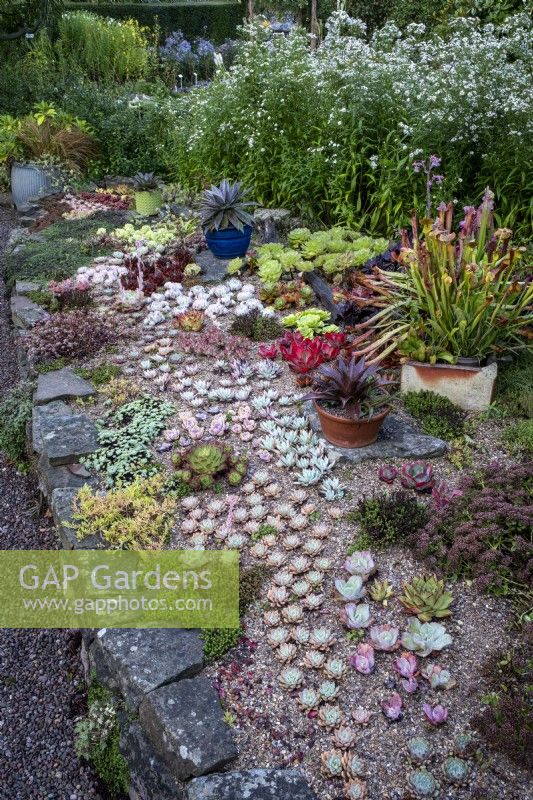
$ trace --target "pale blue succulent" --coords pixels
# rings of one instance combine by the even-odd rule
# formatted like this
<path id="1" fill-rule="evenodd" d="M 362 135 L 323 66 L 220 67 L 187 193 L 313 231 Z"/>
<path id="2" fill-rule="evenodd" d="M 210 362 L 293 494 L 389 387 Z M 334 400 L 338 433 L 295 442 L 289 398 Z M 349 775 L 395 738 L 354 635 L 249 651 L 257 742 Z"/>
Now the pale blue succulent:
<path id="1" fill-rule="evenodd" d="M 338 478 L 330 477 L 323 480 L 321 485 L 320 492 L 328 501 L 334 501 L 342 499 L 345 493 L 345 490 Z"/>
<path id="2" fill-rule="evenodd" d="M 352 575 L 349 579 L 345 581 L 339 578 L 335 580 L 335 587 L 337 591 L 344 600 L 352 602 L 362 599 L 366 594 L 366 588 L 364 585 L 363 579 L 358 575 Z"/>
<path id="3" fill-rule="evenodd" d="M 370 608 L 368 604 L 358 604 L 354 602 L 346 604 L 341 614 L 342 622 L 351 630 L 356 630 L 368 627 L 372 621 L 370 614 Z"/>
<path id="4" fill-rule="evenodd" d="M 417 617 L 409 617 L 406 631 L 402 635 L 401 642 L 403 647 L 414 652 L 421 657 L 428 657 L 432 652 L 441 650 L 452 643 L 453 639 L 446 631 L 444 625 L 437 623 L 421 623 Z"/>
<path id="5" fill-rule="evenodd" d="M 313 468 L 311 469 L 305 469 L 295 475 L 295 481 L 301 485 L 308 486 L 314 485 L 319 482 L 322 477 L 321 471 Z"/>

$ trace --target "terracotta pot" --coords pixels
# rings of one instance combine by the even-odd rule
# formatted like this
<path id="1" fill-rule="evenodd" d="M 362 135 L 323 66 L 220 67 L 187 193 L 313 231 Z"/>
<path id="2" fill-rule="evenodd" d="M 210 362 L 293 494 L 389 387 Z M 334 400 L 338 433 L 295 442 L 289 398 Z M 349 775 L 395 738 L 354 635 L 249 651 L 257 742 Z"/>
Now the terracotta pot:
<path id="1" fill-rule="evenodd" d="M 376 441 L 383 421 L 390 412 L 390 408 L 387 408 L 380 413 L 375 415 L 370 419 L 355 420 L 333 415 L 328 412 L 314 400 L 314 407 L 318 415 L 324 436 L 330 443 L 342 448 L 358 448 L 367 446 Z"/>

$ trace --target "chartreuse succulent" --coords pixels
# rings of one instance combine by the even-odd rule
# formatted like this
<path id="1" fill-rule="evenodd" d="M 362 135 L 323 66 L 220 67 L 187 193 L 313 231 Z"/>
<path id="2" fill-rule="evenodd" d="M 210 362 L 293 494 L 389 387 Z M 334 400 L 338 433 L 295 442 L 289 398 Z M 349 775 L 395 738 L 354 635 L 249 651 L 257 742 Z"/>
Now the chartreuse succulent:
<path id="1" fill-rule="evenodd" d="M 368 591 L 372 600 L 382 603 L 382 605 L 386 607 L 390 598 L 391 598 L 394 590 L 386 578 L 382 581 L 374 580 Z"/>
<path id="2" fill-rule="evenodd" d="M 444 581 L 437 579 L 436 575 L 415 577 L 403 586 L 403 591 L 399 599 L 406 611 L 417 616 L 420 621 L 428 622 L 433 618 L 442 618 L 452 615 L 449 607 L 453 601 L 453 597 L 451 593 L 444 591 Z"/>
<path id="3" fill-rule="evenodd" d="M 213 488 L 216 478 L 226 474 L 231 485 L 239 485 L 246 474 L 247 464 L 246 458 L 235 455 L 230 447 L 212 443 L 206 443 L 193 446 L 183 453 L 173 456 L 173 462 L 177 469 L 176 474 L 179 479 L 196 490 Z"/>
<path id="4" fill-rule="evenodd" d="M 286 327 L 295 327 L 304 338 L 314 338 L 315 336 L 338 331 L 338 326 L 327 323 L 331 316 L 330 312 L 316 308 L 310 308 L 286 316 L 281 323 Z"/>

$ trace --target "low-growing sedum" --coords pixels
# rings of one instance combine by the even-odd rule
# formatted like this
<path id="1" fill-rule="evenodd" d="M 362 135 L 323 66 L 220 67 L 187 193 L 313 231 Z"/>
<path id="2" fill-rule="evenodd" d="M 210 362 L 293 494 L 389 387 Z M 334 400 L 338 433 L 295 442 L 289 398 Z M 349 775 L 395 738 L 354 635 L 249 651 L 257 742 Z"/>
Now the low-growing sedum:
<path id="1" fill-rule="evenodd" d="M 162 494 L 163 480 L 160 476 L 146 480 L 136 480 L 127 486 L 112 490 L 106 494 L 94 493 L 88 485 L 84 485 L 78 492 L 73 515 L 73 526 L 79 539 L 91 536 L 101 536 L 108 548 L 137 550 L 150 549 L 160 549 L 170 534 L 177 501 Z"/>

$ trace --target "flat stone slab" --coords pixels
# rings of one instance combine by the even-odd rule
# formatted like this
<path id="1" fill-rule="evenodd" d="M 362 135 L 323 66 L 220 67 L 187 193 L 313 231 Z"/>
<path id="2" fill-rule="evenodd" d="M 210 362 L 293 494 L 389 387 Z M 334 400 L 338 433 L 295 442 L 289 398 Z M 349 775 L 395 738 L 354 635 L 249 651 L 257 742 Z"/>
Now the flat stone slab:
<path id="1" fill-rule="evenodd" d="M 312 791 L 307 782 L 299 771 L 295 770 L 271 769 L 253 769 L 240 772 L 230 772 L 226 774 L 216 774 L 192 780 L 188 786 L 187 795 L 187 800 L 317 800 L 316 794 Z"/>
<path id="2" fill-rule="evenodd" d="M 198 631 L 182 629 L 104 629 L 98 633 L 91 647 L 91 658 L 99 681 L 110 688 L 121 692 L 130 707 L 135 711 L 145 695 L 157 688 L 181 679 L 193 677 L 201 671 L 203 664 L 203 644 Z"/>
<path id="3" fill-rule="evenodd" d="M 219 698 L 209 679 L 202 675 L 191 679 L 186 679 L 154 690 L 145 697 L 139 708 L 139 721 L 158 754 L 166 763 L 175 777 L 180 781 L 196 777 L 221 769 L 236 758 L 238 754 L 229 727 L 224 723 Z"/>
<path id="4" fill-rule="evenodd" d="M 229 261 L 226 259 L 220 259 L 215 257 L 210 250 L 205 250 L 195 256 L 194 261 L 201 267 L 202 273 L 197 278 L 205 283 L 223 281 L 227 276 L 226 271 Z"/>
<path id="5" fill-rule="evenodd" d="M 94 388 L 91 383 L 75 374 L 72 369 L 65 367 L 66 368 L 38 375 L 37 388 L 33 399 L 34 405 L 40 405 L 52 402 L 58 400 L 64 400 L 80 398 L 86 398 L 92 396 L 96 393 Z"/>
<path id="6" fill-rule="evenodd" d="M 438 457 L 444 455 L 448 447 L 446 442 L 437 438 L 422 434 L 415 428 L 397 416 L 390 413 L 382 425 L 377 441 L 370 445 L 360 448 L 341 448 L 327 443 L 330 455 L 336 463 L 360 463 L 367 460 L 381 460 L 393 458 L 403 458 L 424 459 Z M 322 435 L 319 418 L 310 401 L 304 403 L 313 429 L 317 434 Z"/>
<path id="7" fill-rule="evenodd" d="M 50 506 L 54 520 L 63 548 L 68 550 L 79 549 L 84 549 L 91 550 L 104 548 L 105 543 L 102 537 L 95 535 L 78 539 L 76 535 L 76 529 L 70 526 L 73 522 L 73 503 L 79 488 L 69 487 L 54 489 L 51 494 Z"/>
<path id="8" fill-rule="evenodd" d="M 32 328 L 39 322 L 47 318 L 49 315 L 43 308 L 26 297 L 15 294 L 11 297 L 10 304 L 12 322 L 17 327 L 23 329 L 28 329 Z"/>
<path id="9" fill-rule="evenodd" d="M 50 415 L 40 422 L 40 431 L 42 450 L 48 458 L 51 466 L 58 466 L 78 463 L 80 459 L 96 451 L 98 447 L 97 429 L 95 425 L 89 418 L 82 414 L 69 413 Z"/>

